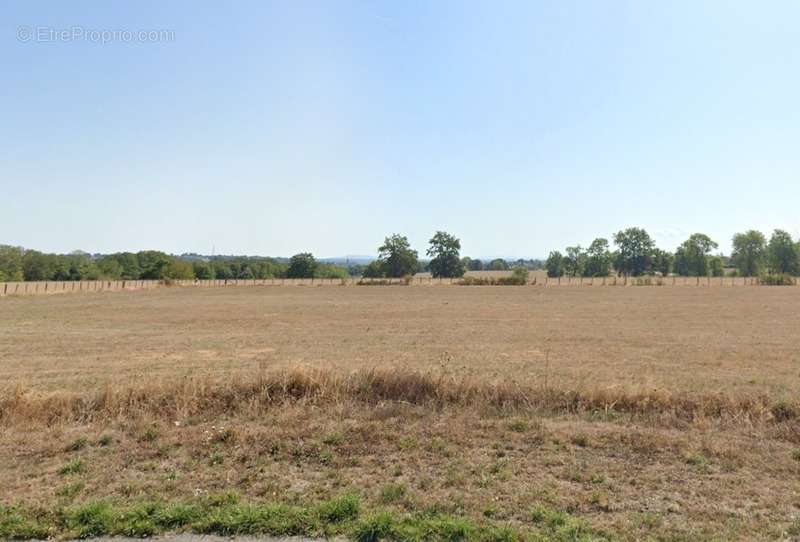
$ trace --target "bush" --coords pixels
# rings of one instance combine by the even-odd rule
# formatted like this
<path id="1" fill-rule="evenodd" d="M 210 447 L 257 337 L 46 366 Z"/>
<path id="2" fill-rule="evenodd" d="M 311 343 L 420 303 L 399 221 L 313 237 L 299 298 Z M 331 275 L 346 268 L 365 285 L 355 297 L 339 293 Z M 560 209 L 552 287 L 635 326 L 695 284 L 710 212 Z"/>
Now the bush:
<path id="1" fill-rule="evenodd" d="M 641 277 L 633 279 L 632 284 L 636 286 L 663 286 L 665 281 L 660 277 Z"/>
<path id="2" fill-rule="evenodd" d="M 760 285 L 773 286 L 791 286 L 796 285 L 796 279 L 788 274 L 768 274 L 762 276 L 759 281 Z"/>
<path id="3" fill-rule="evenodd" d="M 507 285 L 527 285 L 528 283 L 529 271 L 525 268 L 515 268 L 511 276 L 505 277 L 480 277 L 468 276 L 463 278 L 455 284 L 469 286 L 484 286 Z"/>

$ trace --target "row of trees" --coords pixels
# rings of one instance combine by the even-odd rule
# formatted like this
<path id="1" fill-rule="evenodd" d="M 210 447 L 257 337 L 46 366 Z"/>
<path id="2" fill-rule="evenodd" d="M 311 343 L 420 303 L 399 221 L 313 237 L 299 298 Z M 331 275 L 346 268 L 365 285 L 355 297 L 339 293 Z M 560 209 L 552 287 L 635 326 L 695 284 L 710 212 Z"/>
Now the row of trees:
<path id="1" fill-rule="evenodd" d="M 430 260 L 420 261 L 416 250 L 411 249 L 407 237 L 397 234 L 387 237 L 378 251 L 378 258 L 365 266 L 357 265 L 345 267 L 317 261 L 311 253 L 299 253 L 288 260 L 260 257 L 218 256 L 209 258 L 192 254 L 174 256 L 158 251 L 125 252 L 95 256 L 79 251 L 68 254 L 50 254 L 0 244 L 0 281 L 15 281 L 125 279 L 129 280 L 150 279 L 243 279 L 288 278 L 343 278 L 349 275 L 362 275 L 366 277 L 401 277 L 428 270 L 436 277 L 461 277 L 466 270 L 504 270 L 510 268 L 509 263 L 499 258 L 486 263 L 481 260 L 460 257 L 461 240 L 446 232 L 438 231 L 431 239 L 426 253 Z M 532 268 L 542 263 L 535 260 L 518 260 L 517 265 Z"/>
<path id="2" fill-rule="evenodd" d="M 431 258 L 425 267 L 421 267 L 417 251 L 412 249 L 406 236 L 394 234 L 386 238 L 383 245 L 378 248 L 378 258 L 370 263 L 363 271 L 363 276 L 370 278 L 382 278 L 387 277 L 394 278 L 410 276 L 426 267 L 434 277 L 459 277 L 463 276 L 471 260 L 460 258 L 461 241 L 451 234 L 438 230 L 430 240 L 426 254 Z"/>
<path id="3" fill-rule="evenodd" d="M 341 278 L 355 274 L 373 278 L 409 276 L 421 271 L 430 271 L 434 277 L 462 277 L 466 270 L 506 270 L 512 268 L 536 269 L 543 265 L 538 260 L 518 260 L 512 264 L 500 258 L 487 262 L 460 256 L 461 244 L 458 237 L 438 230 L 430 240 L 426 254 L 430 259 L 422 262 L 405 235 L 395 234 L 388 237 L 378 249 L 378 258 L 367 265 L 348 268 L 318 261 L 309 253 L 300 253 L 290 259 L 220 256 L 207 258 L 194 255 L 174 256 L 158 251 L 124 252 L 96 257 L 79 251 L 64 255 L 51 254 L 0 244 L 0 281 L 12 281 L 124 279 L 243 279 L 288 278 Z M 694 233 L 672 252 L 659 249 L 645 229 L 633 227 L 617 232 L 613 237 L 614 250 L 607 238 L 597 238 L 585 249 L 579 245 L 567 247 L 564 254 L 554 250 L 543 264 L 551 277 L 570 276 L 600 277 L 612 274 L 639 276 L 649 274 L 693 276 L 721 276 L 730 265 L 742 276 L 756 276 L 766 274 L 800 275 L 800 245 L 785 230 L 775 230 L 768 240 L 760 231 L 752 230 L 735 234 L 732 239 L 733 251 L 730 257 L 711 254 L 719 245 L 706 234 Z"/>
<path id="4" fill-rule="evenodd" d="M 724 276 L 726 267 L 733 266 L 737 274 L 744 276 L 756 276 L 764 274 L 780 274 L 797 275 L 800 271 L 800 242 L 795 242 L 785 230 L 775 230 L 769 240 L 760 231 L 752 230 L 735 234 L 732 239 L 733 251 L 730 257 L 711 254 L 719 245 L 704 233 L 694 233 L 672 252 L 659 249 L 646 230 L 634 227 L 617 232 L 613 237 L 615 250 L 611 250 L 609 241 L 605 238 L 596 238 L 586 250 L 579 245 L 567 247 L 564 254 L 558 251 L 552 251 L 544 264 L 549 277 L 572 276 L 597 277 L 608 276 L 613 272 L 620 275 L 635 276 L 658 274 L 665 276 L 672 273 L 682 276 Z"/>
<path id="5" fill-rule="evenodd" d="M 288 261 L 259 257 L 218 257 L 206 258 L 173 256 L 159 251 L 123 252 L 95 257 L 80 251 L 65 255 L 44 253 L 0 244 L 0 281 L 38 281 L 49 280 L 62 281 L 106 279 L 114 280 L 209 279 L 239 279 L 292 278 L 345 278 L 348 274 L 347 268 L 317 262 L 311 254 L 298 254 Z"/>

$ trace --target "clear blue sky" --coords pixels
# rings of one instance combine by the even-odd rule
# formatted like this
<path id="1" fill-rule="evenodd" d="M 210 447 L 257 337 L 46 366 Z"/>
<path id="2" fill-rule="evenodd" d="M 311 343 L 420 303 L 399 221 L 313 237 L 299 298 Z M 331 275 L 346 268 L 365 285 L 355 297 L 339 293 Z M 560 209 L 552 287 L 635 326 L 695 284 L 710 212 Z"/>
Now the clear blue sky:
<path id="1" fill-rule="evenodd" d="M 465 255 L 534 257 L 633 225 L 647 227 L 663 248 L 673 249 L 694 230 L 709 233 L 727 252 L 734 231 L 781 227 L 800 235 L 800 2 L 434 1 L 124 2 L 17 2 L 3 3 L 0 25 L 0 202 L 0 242 L 53 251 L 163 250 L 280 255 L 309 250 L 320 256 L 373 253 L 386 234 L 403 232 L 422 253 L 432 232 L 443 228 L 461 237 Z M 20 26 L 30 29 L 173 30 L 175 39 L 156 42 L 20 41 Z"/>

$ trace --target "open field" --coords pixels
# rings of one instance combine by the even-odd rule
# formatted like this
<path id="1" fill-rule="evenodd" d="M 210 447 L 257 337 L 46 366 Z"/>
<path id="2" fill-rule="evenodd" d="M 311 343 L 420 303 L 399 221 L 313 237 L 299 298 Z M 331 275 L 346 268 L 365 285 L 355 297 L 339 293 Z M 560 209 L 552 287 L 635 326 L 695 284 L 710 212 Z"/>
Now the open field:
<path id="1" fill-rule="evenodd" d="M 165 288 L 152 291 L 2 299 L 0 312 L 0 458 L 0 536 L 29 535 L 149 534 L 163 530 L 187 529 L 213 533 L 342 534 L 367 542 L 379 536 L 396 540 L 614 540 L 781 540 L 800 535 L 800 342 L 796 322 L 800 288 L 532 288 L 528 287 L 378 288 Z"/>
<path id="2" fill-rule="evenodd" d="M 796 397 L 800 390 L 800 334 L 796 333 L 800 288 L 682 289 L 663 288 L 591 289 L 541 289 L 521 287 L 387 288 L 302 288 L 250 287 L 225 289 L 164 289 L 148 292 L 4 299 L 0 308 L 0 380 L 8 387 L 20 383 L 36 389 L 77 390 L 110 384 L 128 384 L 160 378 L 237 373 L 305 366 L 348 370 L 377 367 L 428 369 L 442 365 L 448 370 L 489 378 L 504 376 L 571 388 L 590 386 L 701 392 L 764 393 L 783 398 Z"/>

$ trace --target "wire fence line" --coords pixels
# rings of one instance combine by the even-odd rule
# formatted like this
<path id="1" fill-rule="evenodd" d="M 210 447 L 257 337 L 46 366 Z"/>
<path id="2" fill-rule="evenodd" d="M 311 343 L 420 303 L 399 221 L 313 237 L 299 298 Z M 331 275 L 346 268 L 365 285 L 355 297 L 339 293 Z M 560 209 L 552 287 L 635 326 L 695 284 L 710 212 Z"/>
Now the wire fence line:
<path id="1" fill-rule="evenodd" d="M 435 278 L 428 276 L 417 277 L 390 279 L 375 279 L 352 277 L 342 279 L 336 278 L 295 279 L 277 278 L 255 279 L 175 280 L 115 280 L 0 282 L 0 297 L 38 295 L 146 290 L 165 287 L 201 287 L 284 286 L 288 287 L 307 286 L 393 286 L 401 285 L 412 286 L 456 286 L 461 284 L 462 278 Z M 728 287 L 759 286 L 762 282 L 756 277 L 562 277 L 558 278 L 544 277 L 534 277 L 528 281 L 527 286 L 552 287 L 598 286 L 617 287 L 623 286 Z M 494 285 L 483 285 L 489 287 Z"/>

